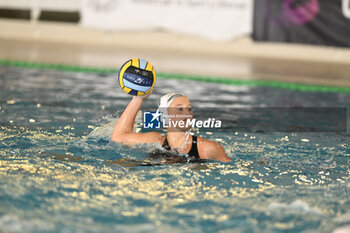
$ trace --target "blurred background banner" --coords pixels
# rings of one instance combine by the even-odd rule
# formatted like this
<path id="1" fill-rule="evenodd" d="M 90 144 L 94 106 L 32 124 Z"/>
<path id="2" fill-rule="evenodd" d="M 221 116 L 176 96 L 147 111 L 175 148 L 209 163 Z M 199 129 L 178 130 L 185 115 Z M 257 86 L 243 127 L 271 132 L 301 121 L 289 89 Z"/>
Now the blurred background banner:
<path id="1" fill-rule="evenodd" d="M 124 30 L 133 31 L 162 30 L 172 32 L 201 36 L 215 40 L 229 40 L 244 35 L 252 34 L 252 22 L 253 0 L 108 0 L 83 0 L 81 14 L 82 18 L 81 22 L 83 26 L 109 30 Z"/>
<path id="2" fill-rule="evenodd" d="M 300 43 L 346 47 L 350 47 L 350 0 L 264 0 L 256 0 L 254 8 L 254 21 L 253 38 L 257 41 L 274 41 L 283 42 Z"/>

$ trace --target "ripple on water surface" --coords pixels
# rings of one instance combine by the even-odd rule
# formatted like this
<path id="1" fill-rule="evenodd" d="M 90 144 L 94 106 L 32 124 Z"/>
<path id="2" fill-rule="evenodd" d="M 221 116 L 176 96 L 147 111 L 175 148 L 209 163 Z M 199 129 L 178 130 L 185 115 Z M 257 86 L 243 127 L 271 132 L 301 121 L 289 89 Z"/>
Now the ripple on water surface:
<path id="1" fill-rule="evenodd" d="M 43 70 L 0 67 L 0 231 L 11 232 L 74 232 L 78 231 L 95 232 L 111 231 L 126 232 L 288 232 L 330 232 L 336 228 L 350 223 L 350 208 L 349 162 L 350 150 L 348 134 L 326 133 L 271 133 L 233 132 L 196 133 L 206 138 L 219 141 L 233 161 L 228 164 L 209 160 L 204 163 L 174 164 L 145 164 L 150 147 L 128 148 L 109 141 L 109 137 L 115 121 L 131 98 L 116 88 L 114 74 L 102 75 Z M 195 106 L 294 106 L 298 104 L 305 106 L 335 106 L 348 107 L 349 95 L 333 93 L 318 93 L 296 92 L 271 88 L 217 85 L 184 81 L 158 79 L 155 92 L 144 105 L 154 108 L 160 95 L 173 90 L 175 86 L 181 86 L 181 91 L 187 94 Z M 190 88 L 196 85 L 195 92 Z"/>

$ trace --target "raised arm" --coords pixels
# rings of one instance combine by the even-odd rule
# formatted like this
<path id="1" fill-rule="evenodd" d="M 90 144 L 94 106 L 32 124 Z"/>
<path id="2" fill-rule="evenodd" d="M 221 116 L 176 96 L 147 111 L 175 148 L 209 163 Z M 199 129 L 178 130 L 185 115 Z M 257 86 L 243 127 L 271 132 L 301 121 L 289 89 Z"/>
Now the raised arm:
<path id="1" fill-rule="evenodd" d="M 156 132 L 144 133 L 137 133 L 133 132 L 134 123 L 137 113 L 140 109 L 144 100 L 150 95 L 152 91 L 150 93 L 144 96 L 134 96 L 126 108 L 117 122 L 114 128 L 111 138 L 115 142 L 124 144 L 128 145 L 132 145 L 142 143 L 161 143 L 163 138 L 161 134 Z"/>

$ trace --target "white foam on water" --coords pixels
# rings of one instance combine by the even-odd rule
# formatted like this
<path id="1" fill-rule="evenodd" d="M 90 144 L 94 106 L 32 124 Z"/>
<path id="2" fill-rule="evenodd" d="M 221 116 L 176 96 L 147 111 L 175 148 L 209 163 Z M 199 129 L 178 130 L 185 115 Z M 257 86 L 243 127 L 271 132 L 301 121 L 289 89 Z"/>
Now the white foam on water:
<path id="1" fill-rule="evenodd" d="M 111 136 L 115 125 L 117 121 L 118 120 L 114 120 L 102 126 L 98 127 L 97 127 L 90 132 L 86 137 L 87 138 L 106 138 Z"/>
<path id="2" fill-rule="evenodd" d="M 271 210 L 281 210 L 290 211 L 295 212 L 293 211 L 308 213 L 312 213 L 318 215 L 322 215 L 322 212 L 316 208 L 310 207 L 307 203 L 303 201 L 298 199 L 291 203 L 290 204 L 286 203 L 273 202 L 269 204 L 268 208 Z"/>
<path id="3" fill-rule="evenodd" d="M 0 217 L 0 231 L 11 232 L 45 232 L 52 231 L 56 228 L 55 227 L 52 223 L 47 222 L 37 218 L 31 219 L 21 219 L 17 216 L 8 214 L 9 215 L 4 215 Z"/>
<path id="4" fill-rule="evenodd" d="M 336 221 L 334 222 L 344 223 L 346 222 L 350 222 L 350 212 L 346 212 L 345 214 L 339 216 L 334 219 Z"/>

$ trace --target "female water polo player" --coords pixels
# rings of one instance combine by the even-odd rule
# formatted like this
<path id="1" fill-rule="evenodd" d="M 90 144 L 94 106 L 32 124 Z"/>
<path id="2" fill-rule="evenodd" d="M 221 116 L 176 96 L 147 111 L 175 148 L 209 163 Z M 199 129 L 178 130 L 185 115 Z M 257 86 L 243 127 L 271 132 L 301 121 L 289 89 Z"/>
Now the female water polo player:
<path id="1" fill-rule="evenodd" d="M 190 160 L 200 159 L 205 159 L 218 160 L 224 162 L 228 162 L 232 161 L 226 154 L 223 148 L 219 143 L 205 139 L 201 137 L 192 136 L 189 132 L 189 127 L 184 126 L 180 128 L 180 124 L 172 125 L 168 125 L 168 132 L 166 136 L 157 132 L 139 133 L 133 132 L 134 122 L 137 114 L 143 102 L 152 92 L 143 96 L 134 96 L 115 125 L 111 138 L 115 142 L 127 145 L 143 144 L 148 143 L 159 143 L 164 149 L 164 151 L 174 152 L 178 154 L 186 154 Z M 170 93 L 161 97 L 160 102 L 159 109 L 163 116 L 166 115 L 167 120 L 178 121 L 184 121 L 193 117 L 190 100 L 184 95 L 180 93 Z M 159 154 L 159 149 L 158 151 L 152 155 Z M 170 153 L 163 153 L 166 155 Z M 185 158 L 182 155 L 181 158 Z"/>

